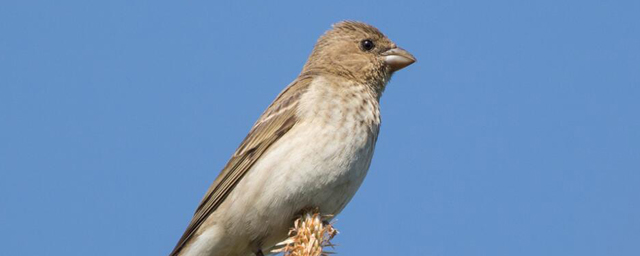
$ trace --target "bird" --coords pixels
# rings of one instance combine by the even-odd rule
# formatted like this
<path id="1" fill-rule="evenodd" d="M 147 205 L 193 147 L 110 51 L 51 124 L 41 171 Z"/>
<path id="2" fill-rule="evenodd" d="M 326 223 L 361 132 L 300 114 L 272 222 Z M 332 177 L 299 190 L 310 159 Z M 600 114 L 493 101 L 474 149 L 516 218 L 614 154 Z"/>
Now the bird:
<path id="1" fill-rule="evenodd" d="M 305 209 L 316 208 L 324 216 L 334 216 L 341 212 L 354 195 L 362 183 L 369 169 L 380 128 L 380 98 L 393 73 L 417 61 L 412 54 L 396 45 L 374 26 L 359 21 L 342 21 L 332 25 L 317 41 L 299 76 L 282 91 L 261 115 L 203 197 L 184 233 L 170 255 L 226 256 L 245 255 L 267 255 L 277 243 L 286 239 L 295 219 Z"/>

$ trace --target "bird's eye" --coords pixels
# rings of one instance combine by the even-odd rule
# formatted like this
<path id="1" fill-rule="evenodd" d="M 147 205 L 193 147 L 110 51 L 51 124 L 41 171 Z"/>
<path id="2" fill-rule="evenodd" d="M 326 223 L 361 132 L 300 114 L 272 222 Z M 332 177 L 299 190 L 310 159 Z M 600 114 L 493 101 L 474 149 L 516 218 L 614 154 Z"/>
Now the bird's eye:
<path id="1" fill-rule="evenodd" d="M 361 45 L 364 51 L 369 51 L 375 47 L 375 45 L 371 40 L 367 39 L 362 41 L 361 40 Z"/>

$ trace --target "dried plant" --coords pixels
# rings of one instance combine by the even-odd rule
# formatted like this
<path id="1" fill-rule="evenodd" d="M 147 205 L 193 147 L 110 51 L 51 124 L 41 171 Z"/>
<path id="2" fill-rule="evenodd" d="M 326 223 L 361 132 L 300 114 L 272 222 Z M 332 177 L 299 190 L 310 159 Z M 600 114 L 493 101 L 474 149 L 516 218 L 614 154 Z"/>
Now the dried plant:
<path id="1" fill-rule="evenodd" d="M 289 232 L 289 238 L 286 240 L 278 244 L 279 248 L 272 251 L 273 252 L 284 252 L 284 256 L 323 256 L 335 253 L 322 250 L 326 247 L 335 247 L 329 240 L 333 239 L 338 232 L 332 225 L 332 224 L 326 221 L 326 220 L 332 216 L 321 216 L 316 208 L 316 210 L 307 211 L 299 218 L 294 222 L 294 226 Z"/>

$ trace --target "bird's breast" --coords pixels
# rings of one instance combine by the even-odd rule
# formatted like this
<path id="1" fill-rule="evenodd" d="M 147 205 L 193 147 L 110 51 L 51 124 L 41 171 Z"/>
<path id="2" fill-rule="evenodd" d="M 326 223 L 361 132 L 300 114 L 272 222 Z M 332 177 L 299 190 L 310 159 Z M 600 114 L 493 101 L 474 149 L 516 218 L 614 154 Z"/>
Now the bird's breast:
<path id="1" fill-rule="evenodd" d="M 355 194 L 365 177 L 372 158 L 380 122 L 377 99 L 359 88 L 348 91 L 338 91 L 339 87 L 316 83 L 321 81 L 313 81 L 308 91 L 300 98 L 297 123 L 264 153 L 234 190 L 227 200 L 229 207 L 221 216 L 229 223 L 227 228 L 236 232 L 244 232 L 265 244 L 275 243 L 283 239 L 294 218 L 304 208 L 318 208 L 322 214 L 338 214 Z M 246 230 L 241 227 L 251 227 Z"/>
<path id="2" fill-rule="evenodd" d="M 256 198 L 269 198 L 269 201 L 257 202 L 275 208 L 290 206 L 293 212 L 298 207 L 319 207 L 321 211 L 336 215 L 353 196 L 365 177 L 372 158 L 380 122 L 377 98 L 363 86 L 347 84 L 336 84 L 327 79 L 316 77 L 298 103 L 298 121 L 291 130 L 270 147 L 254 166 L 245 179 L 254 186 L 263 186 Z M 256 182 L 263 181 L 262 185 Z"/>
<path id="3" fill-rule="evenodd" d="M 367 173 L 373 154 L 377 138 L 380 120 L 378 103 L 378 99 L 370 92 L 368 87 L 364 85 L 353 84 L 347 81 L 342 82 L 319 77 L 312 82 L 308 90 L 300 99 L 298 111 L 299 121 L 282 142 L 288 141 L 289 146 L 282 145 L 290 156 L 286 159 L 291 159 L 290 170 L 282 172 L 287 174 L 290 185 L 287 189 L 292 192 L 291 198 L 305 198 L 310 207 L 318 207 L 322 210 L 335 215 L 344 207 L 359 187 Z"/>

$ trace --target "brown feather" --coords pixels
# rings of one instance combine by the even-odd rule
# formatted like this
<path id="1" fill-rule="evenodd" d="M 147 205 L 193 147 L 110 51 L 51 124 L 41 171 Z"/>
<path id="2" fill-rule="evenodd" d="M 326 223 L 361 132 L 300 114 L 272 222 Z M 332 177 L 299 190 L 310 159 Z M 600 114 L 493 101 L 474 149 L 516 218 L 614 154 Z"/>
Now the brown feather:
<path id="1" fill-rule="evenodd" d="M 202 200 L 185 232 L 170 255 L 177 255 L 210 214 L 214 212 L 253 165 L 268 148 L 291 129 L 297 121 L 296 112 L 298 100 L 308 87 L 312 79 L 312 76 L 302 76 L 297 79 L 284 90 L 280 94 L 261 116 L 243 141 L 227 164 L 210 187 Z"/>

